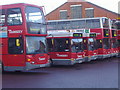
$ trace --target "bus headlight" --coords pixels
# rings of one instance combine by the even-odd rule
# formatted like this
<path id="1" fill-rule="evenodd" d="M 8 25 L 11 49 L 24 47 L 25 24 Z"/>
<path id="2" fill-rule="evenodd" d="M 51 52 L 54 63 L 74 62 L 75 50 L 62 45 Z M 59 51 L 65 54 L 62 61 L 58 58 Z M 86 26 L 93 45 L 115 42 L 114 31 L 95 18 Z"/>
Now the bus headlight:
<path id="1" fill-rule="evenodd" d="M 76 59 L 72 58 L 69 60 L 73 61 Z"/>

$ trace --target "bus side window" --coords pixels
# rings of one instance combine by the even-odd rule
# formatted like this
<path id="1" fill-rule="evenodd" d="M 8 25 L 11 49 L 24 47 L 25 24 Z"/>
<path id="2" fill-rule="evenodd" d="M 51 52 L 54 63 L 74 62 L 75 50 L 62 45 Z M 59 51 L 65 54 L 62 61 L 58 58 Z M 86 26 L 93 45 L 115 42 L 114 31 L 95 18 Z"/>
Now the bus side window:
<path id="1" fill-rule="evenodd" d="M 103 40 L 100 39 L 96 40 L 97 49 L 104 47 L 102 45 L 102 41 Z"/>
<path id="2" fill-rule="evenodd" d="M 53 52 L 55 50 L 53 48 L 54 44 L 54 40 L 52 39 L 47 39 L 47 44 L 48 42 L 47 46 L 48 44 L 48 50 L 49 52 Z"/>
<path id="3" fill-rule="evenodd" d="M 8 53 L 11 54 L 22 54 L 23 52 L 23 42 L 22 38 L 9 38 L 8 43 Z"/>
<path id="4" fill-rule="evenodd" d="M 4 10 L 0 10 L 0 26 L 4 26 L 5 24 L 5 10 L 3 9 Z"/>
<path id="5" fill-rule="evenodd" d="M 21 25 L 22 23 L 22 14 L 20 8 L 11 8 L 13 9 L 8 9 L 8 13 L 7 11 L 8 15 L 7 20 L 8 25 Z"/>

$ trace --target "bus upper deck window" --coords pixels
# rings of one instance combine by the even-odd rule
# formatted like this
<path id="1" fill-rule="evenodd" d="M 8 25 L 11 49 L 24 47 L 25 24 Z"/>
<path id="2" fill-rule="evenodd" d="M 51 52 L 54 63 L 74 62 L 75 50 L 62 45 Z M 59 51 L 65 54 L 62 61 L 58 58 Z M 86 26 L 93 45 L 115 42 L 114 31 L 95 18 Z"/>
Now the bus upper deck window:
<path id="1" fill-rule="evenodd" d="M 109 28 L 109 20 L 107 18 L 103 18 L 102 20 L 103 26 L 103 28 Z"/>
<path id="2" fill-rule="evenodd" d="M 33 34 L 47 34 L 47 28 L 46 27 L 44 15 L 41 9 L 37 7 L 28 6 L 27 5 L 25 9 L 26 21 L 27 25 L 28 33 Z"/>
<path id="3" fill-rule="evenodd" d="M 110 33 L 109 29 L 104 29 L 103 33 L 104 31 L 104 37 L 109 37 L 109 33 Z"/>
<path id="4" fill-rule="evenodd" d="M 3 9 L 4 10 L 0 10 L 0 26 L 4 26 L 5 22 L 5 10 Z"/>
<path id="5" fill-rule="evenodd" d="M 22 16 L 20 8 L 11 8 L 13 9 L 8 9 L 7 15 L 8 13 L 7 21 L 8 25 L 21 25 L 22 23 Z"/>
<path id="6" fill-rule="evenodd" d="M 57 30 L 57 23 L 55 22 L 48 22 L 47 29 L 50 30 Z"/>

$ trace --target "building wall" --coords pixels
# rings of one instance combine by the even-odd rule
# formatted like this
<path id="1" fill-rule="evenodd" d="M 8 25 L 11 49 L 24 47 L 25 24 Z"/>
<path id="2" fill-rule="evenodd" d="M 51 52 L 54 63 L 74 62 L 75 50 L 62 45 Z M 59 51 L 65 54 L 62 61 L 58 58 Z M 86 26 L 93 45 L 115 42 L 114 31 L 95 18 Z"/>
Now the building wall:
<path id="1" fill-rule="evenodd" d="M 46 15 L 46 19 L 49 20 L 59 20 L 60 18 L 60 12 L 58 11 L 63 10 L 67 10 L 68 14 L 68 19 L 71 19 L 71 10 L 70 5 L 77 5 L 81 4 L 82 6 L 82 18 L 85 18 L 86 17 L 85 8 L 94 8 L 94 17 L 107 17 L 113 19 L 117 19 L 118 16 L 117 13 L 115 13 L 103 8 L 91 3 L 87 2 L 67 2 L 65 3 L 51 12 L 50 13 Z"/>

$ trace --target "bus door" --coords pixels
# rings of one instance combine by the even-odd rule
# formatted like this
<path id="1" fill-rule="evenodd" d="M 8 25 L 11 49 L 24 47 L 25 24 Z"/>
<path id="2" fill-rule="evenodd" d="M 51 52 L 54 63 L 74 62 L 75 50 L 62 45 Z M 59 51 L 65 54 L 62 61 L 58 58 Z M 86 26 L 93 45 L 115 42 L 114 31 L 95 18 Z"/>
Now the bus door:
<path id="1" fill-rule="evenodd" d="M 110 33 L 112 33 L 111 37 L 112 35 L 111 42 L 111 48 L 112 56 L 117 56 L 118 54 L 118 47 L 117 34 L 117 30 L 115 29 L 116 30 L 111 30 L 112 32 Z"/>
<path id="2" fill-rule="evenodd" d="M 94 59 L 92 60 L 96 60 L 98 57 L 98 51 L 96 38 L 93 38 L 93 49 L 94 49 L 93 51 Z"/>
<path id="3" fill-rule="evenodd" d="M 103 43 L 102 39 L 97 39 L 96 42 L 98 53 L 98 59 L 102 59 L 103 57 Z"/>
<path id="4" fill-rule="evenodd" d="M 92 60 L 96 59 L 95 58 L 96 53 L 94 51 L 95 49 L 94 43 L 94 39 L 92 38 L 88 38 L 88 53 L 90 58 L 88 59 Z M 95 55 L 93 54 L 95 53 Z"/>
<path id="5" fill-rule="evenodd" d="M 118 39 L 118 55 L 120 58 L 120 39 Z"/>
<path id="6" fill-rule="evenodd" d="M 104 53 L 103 58 L 107 58 L 110 57 L 111 53 L 111 49 L 110 44 L 111 46 L 110 42 L 110 38 L 103 38 L 103 55 Z"/>
<path id="7" fill-rule="evenodd" d="M 91 51 L 92 56 L 92 60 L 96 60 L 98 57 L 98 51 L 97 44 L 96 35 L 97 37 L 96 33 L 90 33 L 89 36 L 90 34 L 88 41 L 88 48 L 89 46 L 88 50 L 89 48 L 92 52 Z"/>
<path id="8" fill-rule="evenodd" d="M 89 56 L 90 58 L 88 50 L 88 38 L 83 38 L 83 47 L 85 56 L 84 61 L 87 62 L 89 61 Z"/>
<path id="9" fill-rule="evenodd" d="M 21 37 L 15 37 L 13 38 L 9 38 L 8 41 L 8 54 L 5 58 L 7 59 L 3 60 L 7 62 L 5 63 L 8 64 L 4 66 L 25 66 L 25 61 L 24 48 L 23 38 Z"/>
<path id="10" fill-rule="evenodd" d="M 108 29 L 103 29 L 103 37 L 104 35 L 103 42 L 103 50 L 104 56 L 103 54 L 104 57 L 102 58 L 107 58 L 111 56 L 111 49 L 110 36 L 110 30 Z"/>
<path id="11" fill-rule="evenodd" d="M 112 38 L 111 41 L 111 50 L 112 56 L 117 56 L 118 54 L 118 43 L 117 38 Z"/>

